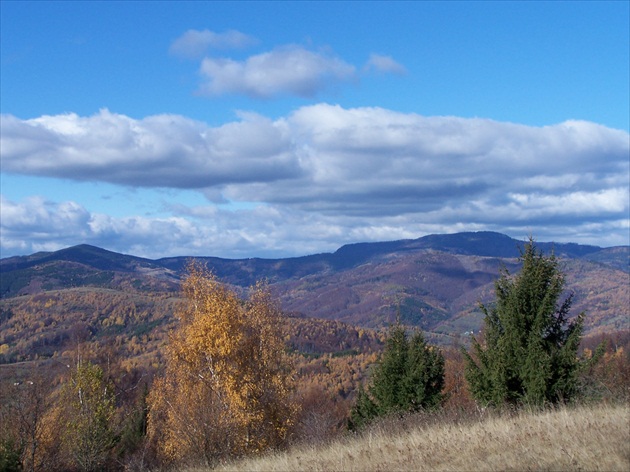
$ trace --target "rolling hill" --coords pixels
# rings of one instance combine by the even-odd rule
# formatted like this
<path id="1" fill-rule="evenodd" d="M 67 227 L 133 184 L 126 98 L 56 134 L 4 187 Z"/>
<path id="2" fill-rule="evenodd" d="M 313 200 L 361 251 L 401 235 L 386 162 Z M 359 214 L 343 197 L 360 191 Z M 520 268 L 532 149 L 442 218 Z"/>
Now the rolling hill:
<path id="1" fill-rule="evenodd" d="M 455 336 L 479 329 L 481 322 L 478 301 L 492 301 L 494 283 L 502 267 L 517 272 L 519 249 L 524 243 L 501 234 L 490 232 L 469 232 L 445 235 L 430 235 L 419 239 L 345 245 L 335 252 L 283 259 L 225 259 L 213 257 L 200 258 L 222 281 L 244 289 L 261 279 L 267 279 L 285 311 L 301 316 L 343 321 L 359 326 L 376 328 L 389 324 L 399 312 L 403 323 L 420 327 L 434 335 Z M 113 252 L 85 244 L 52 252 L 0 259 L 0 294 L 4 308 L 18 304 L 20 299 L 45 292 L 74 289 L 106 289 L 116 293 L 167 293 L 175 296 L 180 278 L 185 272 L 188 257 L 175 257 L 152 260 Z M 545 252 L 557 254 L 567 277 L 567 289 L 574 294 L 574 312 L 587 311 L 587 331 L 626 328 L 630 303 L 629 272 L 630 247 L 601 248 L 596 246 L 540 242 L 536 245 Z"/>
<path id="2" fill-rule="evenodd" d="M 464 387 L 457 346 L 468 342 L 467 332 L 477 332 L 483 323 L 477 302 L 492 300 L 494 284 L 502 267 L 513 273 L 519 270 L 517 256 L 523 243 L 495 233 L 464 233 L 411 240 L 347 245 L 333 253 L 283 259 L 242 259 L 200 258 L 224 281 L 241 292 L 260 278 L 266 278 L 287 315 L 282 325 L 288 354 L 293 363 L 301 394 L 311 402 L 302 426 L 324 437 L 343 427 L 357 388 L 364 381 L 383 346 L 385 334 L 380 328 L 388 325 L 399 314 L 403 323 L 423 328 L 427 342 L 443 346 L 448 353 L 450 399 L 460 407 L 470 400 Z M 85 244 L 54 252 L 0 259 L 0 377 L 18 384 L 36 369 L 60 377 L 79 352 L 89 352 L 99 363 L 108 365 L 115 358 L 129 379 L 151 378 L 164 367 L 164 356 L 170 330 L 178 326 L 175 315 L 181 302 L 179 284 L 189 258 L 183 257 L 152 260 L 116 253 Z M 627 339 L 628 320 L 629 295 L 628 247 L 614 248 L 543 243 L 538 246 L 559 256 L 567 281 L 567 289 L 575 294 L 573 315 L 586 310 L 586 333 L 591 351 L 600 333 L 617 331 L 615 339 Z"/>

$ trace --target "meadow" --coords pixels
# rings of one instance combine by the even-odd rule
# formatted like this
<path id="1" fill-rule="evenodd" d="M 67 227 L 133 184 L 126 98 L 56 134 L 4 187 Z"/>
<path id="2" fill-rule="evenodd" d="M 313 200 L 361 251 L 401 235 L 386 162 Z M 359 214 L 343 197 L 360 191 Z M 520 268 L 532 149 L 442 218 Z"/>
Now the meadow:
<path id="1" fill-rule="evenodd" d="M 348 434 L 329 442 L 297 445 L 285 451 L 275 452 L 222 465 L 214 470 L 275 472 L 288 471 L 474 471 L 543 470 L 566 471 L 630 471 L 630 409 L 627 404 L 621 405 L 598 404 L 575 407 L 565 407 L 539 412 L 525 410 L 499 413 L 487 411 L 461 417 L 446 413 L 435 415 L 415 414 L 403 419 L 393 418 L 382 420 L 360 434 Z M 211 469 L 191 468 L 184 472 L 204 472 Z"/>

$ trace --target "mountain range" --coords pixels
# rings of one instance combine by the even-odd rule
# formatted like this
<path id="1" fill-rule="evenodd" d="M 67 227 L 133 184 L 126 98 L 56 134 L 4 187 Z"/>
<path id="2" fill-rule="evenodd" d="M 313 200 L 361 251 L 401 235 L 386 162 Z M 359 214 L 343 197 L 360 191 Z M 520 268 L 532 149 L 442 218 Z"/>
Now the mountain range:
<path id="1" fill-rule="evenodd" d="M 417 239 L 345 245 L 335 252 L 280 259 L 226 259 L 214 257 L 198 257 L 221 281 L 244 290 L 260 279 L 266 279 L 285 310 L 297 316 L 338 320 L 360 326 L 373 328 L 387 325 L 398 315 L 404 323 L 417 326 L 436 335 L 451 336 L 478 330 L 481 325 L 480 301 L 486 303 L 492 300 L 495 281 L 503 268 L 512 273 L 519 271 L 518 257 L 525 242 L 495 232 L 468 232 L 454 234 L 425 236 Z M 90 287 L 117 291 L 176 292 L 190 257 L 150 259 L 117 253 L 89 245 L 80 245 L 60 250 L 0 259 L 0 297 L 5 300 L 21 296 L 32 296 L 47 291 Z M 630 305 L 629 274 L 630 246 L 608 248 L 570 243 L 535 242 L 544 253 L 554 253 L 559 259 L 567 281 L 567 291 L 574 294 L 574 312 L 586 311 L 587 315 L 587 331 L 628 327 L 628 309 Z"/>

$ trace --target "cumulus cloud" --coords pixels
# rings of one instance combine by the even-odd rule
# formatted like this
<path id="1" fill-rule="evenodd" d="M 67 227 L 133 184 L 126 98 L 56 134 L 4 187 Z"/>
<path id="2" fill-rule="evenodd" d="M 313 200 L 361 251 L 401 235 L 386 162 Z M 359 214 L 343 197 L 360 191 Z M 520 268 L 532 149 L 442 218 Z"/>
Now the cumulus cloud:
<path id="1" fill-rule="evenodd" d="M 2 116 L 0 143 L 2 147 L 1 161 L 4 172 L 65 178 L 83 181 L 104 181 L 117 184 L 145 187 L 200 188 L 234 182 L 272 181 L 295 176 L 301 171 L 292 150 L 292 145 L 284 127 L 258 115 L 243 114 L 242 119 L 216 128 L 176 115 L 158 115 L 139 120 L 102 110 L 97 114 L 86 118 L 73 114 L 42 117 L 30 120 L 21 120 L 9 115 Z"/>
<path id="2" fill-rule="evenodd" d="M 379 72 L 390 73 L 401 75 L 406 73 L 407 71 L 405 67 L 393 59 L 391 56 L 376 54 L 372 53 L 370 56 L 365 66 L 365 70 L 374 70 Z"/>
<path id="3" fill-rule="evenodd" d="M 116 251 L 152 258 L 186 255 L 221 255 L 225 257 L 242 258 L 254 255 L 265 257 L 280 257 L 288 255 L 287 246 L 303 242 L 299 250 L 309 253 L 336 249 L 338 242 L 333 240 L 339 229 L 331 230 L 331 225 L 321 225 L 313 218 L 300 218 L 302 227 L 292 227 L 286 223 L 292 213 L 261 205 L 247 210 L 229 211 L 212 206 L 196 207 L 172 206 L 174 215 L 170 217 L 152 217 L 144 216 L 114 217 L 100 213 L 92 213 L 74 201 L 55 202 L 39 197 L 31 197 L 19 202 L 0 196 L 2 207 L 2 218 L 0 222 L 0 257 L 44 251 L 53 251 L 77 244 L 88 243 Z"/>
<path id="4" fill-rule="evenodd" d="M 187 31 L 173 42 L 168 51 L 175 56 L 194 59 L 203 57 L 209 49 L 238 49 L 248 47 L 258 43 L 257 39 L 235 30 L 230 30 L 223 33 L 217 33 L 207 29 L 203 30 L 196 30 L 192 29 Z"/>
<path id="5" fill-rule="evenodd" d="M 18 253 L 28 253 L 46 250 L 55 250 L 64 247 L 69 240 L 79 240 L 87 235 L 86 231 L 90 216 L 88 211 L 75 202 L 69 202 L 55 203 L 38 196 L 32 196 L 19 203 L 14 202 L 0 195 L 0 206 L 2 210 L 2 217 L 0 221 L 0 246 L 2 250 L 2 256 Z"/>
<path id="6" fill-rule="evenodd" d="M 0 221 L 0 236 L 1 258 L 16 254 L 28 254 L 39 251 L 53 251 L 76 244 L 89 243 L 115 251 L 153 258 L 184 255 L 215 256 L 234 258 L 259 257 L 271 258 L 303 255 L 336 250 L 341 244 L 362 241 L 378 241 L 415 238 L 425 234 L 483 230 L 499 230 L 521 239 L 535 231 L 538 240 L 566 241 L 610 245 L 627 244 L 628 222 L 624 219 L 603 219 L 599 221 L 571 220 L 562 225 L 552 221 L 542 222 L 529 221 L 511 222 L 487 215 L 491 221 L 461 221 L 463 212 L 461 208 L 449 215 L 449 208 L 419 216 L 398 215 L 361 218 L 306 212 L 283 206 L 260 205 L 246 210 L 228 211 L 213 206 L 183 207 L 172 208 L 173 216 L 160 218 L 143 216 L 117 217 L 96 213 L 90 213 L 76 202 L 54 202 L 40 198 L 29 198 L 19 203 L 2 198 L 3 217 Z M 23 217 L 24 213 L 30 215 L 26 225 Z"/>
<path id="7" fill-rule="evenodd" d="M 199 70 L 201 82 L 197 92 L 201 96 L 213 97 L 223 95 L 242 95 L 257 99 L 268 99 L 288 95 L 306 98 L 312 98 L 329 89 L 334 88 L 346 83 L 358 82 L 359 75 L 355 66 L 334 55 L 329 49 L 312 50 L 301 45 L 291 44 L 278 46 L 269 51 L 253 55 L 243 59 L 237 59 L 230 57 L 219 57 L 215 54 L 217 50 L 244 48 L 258 43 L 257 39 L 235 30 L 219 33 L 208 30 L 197 30 L 191 29 L 175 40 L 169 48 L 169 53 L 174 56 L 191 59 L 201 59 Z M 363 70 L 383 73 L 404 74 L 406 69 L 391 57 L 379 54 L 371 54 Z"/>
<path id="8" fill-rule="evenodd" d="M 336 57 L 324 53 L 311 51 L 300 46 L 292 45 L 280 47 L 268 52 L 252 56 L 243 61 L 239 61 L 231 59 L 206 57 L 202 61 L 200 71 L 204 81 L 200 88 L 200 93 L 211 96 L 227 94 L 241 94 L 256 98 L 267 98 L 287 94 L 303 97 L 312 97 L 322 90 L 340 83 L 353 80 L 356 76 L 355 67 Z"/>
<path id="9" fill-rule="evenodd" d="M 525 238 L 531 232 L 539 239 L 595 243 L 601 245 L 628 244 L 630 141 L 629 133 L 584 121 L 568 121 L 555 125 L 535 127 L 475 118 L 429 117 L 377 108 L 353 108 L 321 104 L 304 107 L 274 121 L 251 113 L 216 128 L 175 114 L 151 116 L 138 120 L 104 110 L 93 116 L 61 115 L 24 120 L 8 115 L 1 117 L 2 172 L 89 181 L 101 181 L 135 187 L 161 187 L 198 190 L 209 198 L 206 206 L 171 205 L 169 218 L 131 217 L 122 220 L 92 213 L 74 202 L 51 203 L 41 199 L 2 203 L 2 251 L 50 230 L 42 240 L 57 241 L 70 231 L 79 239 L 125 243 L 146 252 L 159 239 L 163 247 L 154 247 L 155 256 L 181 250 L 184 254 L 278 256 L 332 250 L 344 242 L 407 238 L 433 232 L 489 229 Z M 248 202 L 245 207 L 229 211 L 224 202 Z"/>

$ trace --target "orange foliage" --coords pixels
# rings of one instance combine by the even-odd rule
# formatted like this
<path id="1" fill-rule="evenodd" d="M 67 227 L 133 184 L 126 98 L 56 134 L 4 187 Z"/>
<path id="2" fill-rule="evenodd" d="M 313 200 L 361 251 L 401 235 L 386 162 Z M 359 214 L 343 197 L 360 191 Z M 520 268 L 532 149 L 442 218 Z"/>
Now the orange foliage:
<path id="1" fill-rule="evenodd" d="M 475 403 L 469 391 L 465 378 L 465 362 L 462 353 L 456 349 L 450 348 L 448 349 L 443 349 L 442 352 L 445 358 L 445 379 L 443 392 L 445 396 L 444 409 L 449 410 L 472 411 L 475 407 Z"/>
<path id="2" fill-rule="evenodd" d="M 582 373 L 581 387 L 585 394 L 597 398 L 613 401 L 621 401 L 628 402 L 630 398 L 630 330 L 623 330 L 613 333 L 608 333 L 592 335 L 584 338 L 582 342 L 583 354 L 584 358 L 590 358 L 601 343 L 604 347 L 604 355 L 586 371 Z"/>
<path id="3" fill-rule="evenodd" d="M 233 291 L 219 283 L 214 276 L 198 265 L 191 264 L 183 288 L 187 304 L 179 314 L 181 324 L 172 336 L 167 349 L 167 363 L 164 377 L 155 382 L 148 399 L 150 411 L 148 429 L 162 457 L 170 462 L 191 459 L 210 464 L 230 456 L 261 451 L 282 444 L 293 421 L 297 409 L 291 400 L 292 384 L 284 349 L 279 310 L 265 286 L 260 284 L 253 288 L 249 299 L 243 303 Z"/>

